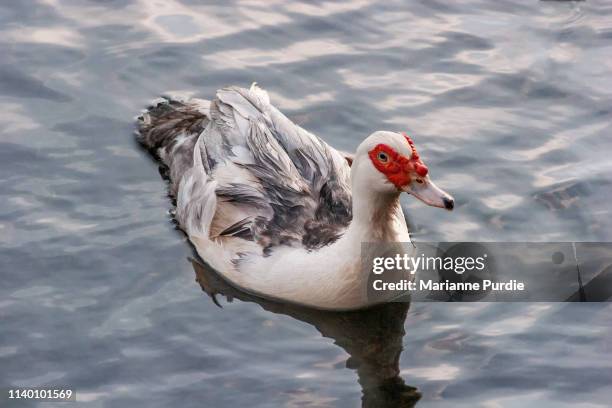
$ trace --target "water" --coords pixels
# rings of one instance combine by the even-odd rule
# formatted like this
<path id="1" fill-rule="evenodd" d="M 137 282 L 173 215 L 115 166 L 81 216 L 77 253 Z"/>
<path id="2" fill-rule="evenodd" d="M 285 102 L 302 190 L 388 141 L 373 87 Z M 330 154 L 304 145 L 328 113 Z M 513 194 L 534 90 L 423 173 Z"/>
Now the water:
<path id="1" fill-rule="evenodd" d="M 344 407 L 409 405 L 423 407 L 608 406 L 612 389 L 612 309 L 606 304 L 417 304 L 349 315 L 321 314 L 260 302 L 236 293 L 232 304 L 217 294 L 222 310 L 202 291 L 190 260 L 192 249 L 172 222 L 170 202 L 156 166 L 132 141 L 133 118 L 152 98 L 165 91 L 188 91 L 206 99 L 223 85 L 257 82 L 268 90 L 274 103 L 297 122 L 340 149 L 351 150 L 367 135 L 378 128 L 410 132 L 438 184 L 456 196 L 456 210 L 449 214 L 407 198 L 403 202 L 415 240 L 611 241 L 611 163 L 609 159 L 612 110 L 612 7 L 605 1 L 571 2 L 386 2 L 375 6 L 362 1 L 313 3 L 246 1 L 204 5 L 189 1 L 5 1 L 0 7 L 0 268 L 0 387 L 63 384 L 77 388 L 80 407 L 190 407 L 277 406 Z"/>

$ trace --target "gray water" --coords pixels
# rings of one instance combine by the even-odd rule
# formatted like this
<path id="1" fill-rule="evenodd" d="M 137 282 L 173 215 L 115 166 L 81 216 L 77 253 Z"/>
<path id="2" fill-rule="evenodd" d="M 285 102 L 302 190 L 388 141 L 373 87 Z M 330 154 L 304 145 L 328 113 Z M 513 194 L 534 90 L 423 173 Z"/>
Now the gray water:
<path id="1" fill-rule="evenodd" d="M 208 99 L 223 85 L 259 83 L 290 118 L 340 149 L 353 150 L 365 136 L 378 129 L 405 130 L 412 136 L 437 183 L 455 196 L 458 205 L 450 214 L 405 197 L 403 203 L 415 241 L 612 241 L 611 230 L 612 4 L 603 0 L 582 2 L 494 1 L 337 2 L 227 1 L 204 5 L 194 1 L 25 1 L 1 3 L 0 7 L 0 387 L 65 385 L 77 389 L 79 407 L 299 407 L 411 406 L 420 397 L 417 407 L 570 407 L 607 407 L 612 399 L 612 308 L 607 304 L 425 304 L 401 305 L 355 314 L 324 314 L 256 301 L 224 287 L 191 263 L 192 250 L 173 222 L 166 187 L 153 161 L 132 141 L 133 117 L 161 92 L 186 91 Z M 200 286 L 213 293 L 223 308 L 218 308 Z"/>

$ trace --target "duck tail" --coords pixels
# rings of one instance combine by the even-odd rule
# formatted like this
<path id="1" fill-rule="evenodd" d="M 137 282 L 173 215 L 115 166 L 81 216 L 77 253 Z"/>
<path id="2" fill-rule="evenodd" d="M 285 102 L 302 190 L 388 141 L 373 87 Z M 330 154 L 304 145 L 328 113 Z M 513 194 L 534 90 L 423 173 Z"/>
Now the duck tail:
<path id="1" fill-rule="evenodd" d="M 155 158 L 160 160 L 162 165 L 160 169 L 162 176 L 170 181 L 170 193 L 175 196 L 178 190 L 178 186 L 184 173 L 193 166 L 193 151 L 199 136 L 206 127 L 209 121 L 209 101 L 194 99 L 184 99 L 177 97 L 165 96 L 154 101 L 136 120 L 137 128 L 135 132 L 137 141 Z"/>
<path id="2" fill-rule="evenodd" d="M 166 157 L 177 144 L 183 144 L 191 139 L 195 139 L 205 128 L 209 120 L 208 111 L 209 101 L 194 99 L 186 99 L 175 96 L 164 96 L 152 102 L 136 120 L 137 128 L 135 132 L 136 138 L 140 144 L 167 164 Z"/>

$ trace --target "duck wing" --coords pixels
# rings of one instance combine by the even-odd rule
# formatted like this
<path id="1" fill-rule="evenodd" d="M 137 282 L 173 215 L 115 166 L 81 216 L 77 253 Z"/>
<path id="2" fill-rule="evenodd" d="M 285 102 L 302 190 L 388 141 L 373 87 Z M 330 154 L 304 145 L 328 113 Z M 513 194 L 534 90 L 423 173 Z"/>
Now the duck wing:
<path id="1" fill-rule="evenodd" d="M 201 172 L 207 176 L 200 181 L 206 184 L 214 184 L 216 207 L 208 232 L 210 238 L 234 238 L 255 242 L 267 255 L 277 246 L 300 246 L 312 250 L 329 244 L 343 234 L 351 219 L 350 167 L 344 156 L 317 137 L 296 125 L 270 104 L 267 93 L 254 85 L 249 89 L 233 87 L 220 89 L 210 105 L 210 121 L 200 136 L 194 152 L 196 164 L 201 163 Z"/>

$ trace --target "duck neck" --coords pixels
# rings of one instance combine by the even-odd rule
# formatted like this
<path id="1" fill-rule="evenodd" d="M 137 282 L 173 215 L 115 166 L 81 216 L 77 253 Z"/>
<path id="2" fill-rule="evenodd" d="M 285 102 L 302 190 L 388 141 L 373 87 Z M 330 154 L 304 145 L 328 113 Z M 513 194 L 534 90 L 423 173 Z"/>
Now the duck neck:
<path id="1" fill-rule="evenodd" d="M 353 218 L 351 225 L 347 233 L 361 242 L 393 242 L 399 239 L 397 227 L 397 223 L 398 217 L 403 219 L 399 197 L 401 193 L 382 193 L 373 191 L 367 186 L 358 186 L 353 183 L 353 202 L 352 206 Z"/>

